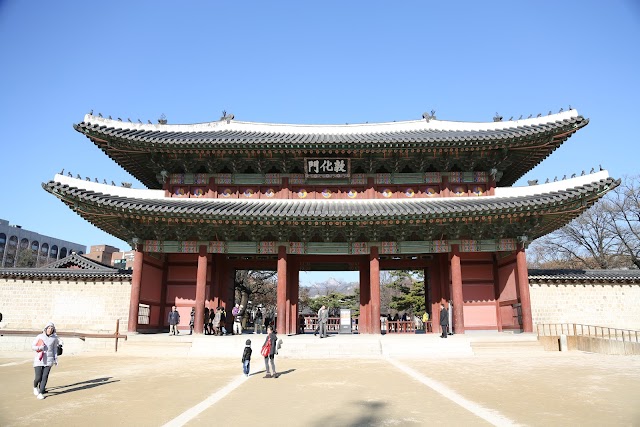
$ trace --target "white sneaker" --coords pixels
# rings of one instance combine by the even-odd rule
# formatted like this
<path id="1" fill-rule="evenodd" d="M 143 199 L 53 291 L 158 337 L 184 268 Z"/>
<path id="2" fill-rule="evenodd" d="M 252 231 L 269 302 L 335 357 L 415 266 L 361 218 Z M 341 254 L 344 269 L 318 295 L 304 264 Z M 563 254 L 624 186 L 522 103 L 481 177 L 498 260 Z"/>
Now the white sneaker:
<path id="1" fill-rule="evenodd" d="M 36 396 L 40 393 L 38 388 L 35 388 L 34 386 L 33 390 L 33 394 Z"/>
<path id="2" fill-rule="evenodd" d="M 44 398 L 43 394 L 39 393 L 37 396 L 38 401 L 39 400 L 43 400 L 45 397 Z"/>

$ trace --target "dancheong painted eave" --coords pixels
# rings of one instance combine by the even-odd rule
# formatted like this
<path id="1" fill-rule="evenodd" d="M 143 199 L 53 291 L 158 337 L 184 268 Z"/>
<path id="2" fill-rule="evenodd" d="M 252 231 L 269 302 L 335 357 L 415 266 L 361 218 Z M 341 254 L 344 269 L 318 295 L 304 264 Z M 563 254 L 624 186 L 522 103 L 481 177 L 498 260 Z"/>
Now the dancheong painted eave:
<path id="1" fill-rule="evenodd" d="M 100 228 L 125 240 L 136 235 L 155 233 L 162 224 L 199 223 L 229 229 L 236 227 L 235 234 L 240 234 L 243 226 L 249 230 L 252 223 L 270 226 L 280 225 L 294 234 L 301 226 L 322 227 L 329 221 L 338 227 L 357 227 L 376 224 L 405 227 L 413 232 L 421 227 L 420 223 L 437 224 L 444 230 L 459 223 L 465 226 L 457 231 L 463 234 L 480 233 L 482 224 L 504 224 L 503 233 L 526 233 L 533 239 L 563 226 L 594 203 L 607 192 L 619 185 L 620 181 L 609 177 L 606 170 L 598 173 L 564 181 L 521 188 L 504 189 L 499 196 L 420 199 L 304 200 L 271 200 L 185 199 L 165 197 L 162 191 L 128 189 L 93 183 L 57 175 L 54 180 L 43 184 L 43 188 L 57 197 L 84 218 Z M 199 227 L 194 227 L 190 232 L 196 233 Z"/>
<path id="2" fill-rule="evenodd" d="M 160 188 L 156 177 L 170 161 L 162 160 L 167 156 L 186 156 L 193 170 L 182 170 L 188 172 L 211 168 L 210 158 L 236 156 L 288 156 L 297 160 L 308 155 L 344 155 L 355 159 L 366 155 L 385 156 L 391 152 L 414 157 L 418 155 L 425 157 L 424 167 L 440 168 L 433 158 L 449 158 L 449 167 L 464 167 L 461 159 L 472 158 L 475 170 L 486 170 L 495 165 L 503 175 L 501 186 L 511 185 L 551 153 L 576 131 L 590 122 L 573 109 L 564 112 L 524 120 L 491 122 L 461 122 L 438 120 L 420 120 L 396 122 L 337 125 L 306 125 L 261 123 L 226 120 L 195 124 L 147 124 L 126 122 L 90 115 L 73 127 L 89 138 L 116 162 L 150 188 Z M 154 162 L 148 162 L 150 155 L 156 157 Z"/>

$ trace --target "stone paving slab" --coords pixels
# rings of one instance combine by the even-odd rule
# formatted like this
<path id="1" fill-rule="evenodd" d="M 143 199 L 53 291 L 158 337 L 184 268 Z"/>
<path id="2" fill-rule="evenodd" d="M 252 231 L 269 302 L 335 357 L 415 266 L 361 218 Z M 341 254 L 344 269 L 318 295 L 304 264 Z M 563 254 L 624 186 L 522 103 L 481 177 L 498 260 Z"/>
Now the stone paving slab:
<path id="1" fill-rule="evenodd" d="M 33 370 L 30 359 L 0 358 L 0 426 L 46 426 L 161 426 L 185 414 L 194 413 L 187 421 L 171 425 L 250 425 L 259 422 L 264 426 L 293 426 L 484 425 L 640 425 L 640 358 L 577 353 L 509 357 L 481 356 L 445 359 L 337 359 L 321 360 L 276 358 L 276 366 L 282 374 L 278 379 L 265 379 L 263 362 L 255 350 L 251 377 L 241 377 L 240 352 L 237 358 L 160 358 L 117 355 L 82 355 L 62 357 L 60 365 L 53 368 L 48 386 L 49 392 L 46 400 L 38 401 L 32 393 Z M 488 421 L 477 413 L 477 407 L 498 415 Z M 214 402 L 209 399 L 217 393 L 220 398 Z M 200 404 L 200 412 L 193 413 L 193 408 Z"/>

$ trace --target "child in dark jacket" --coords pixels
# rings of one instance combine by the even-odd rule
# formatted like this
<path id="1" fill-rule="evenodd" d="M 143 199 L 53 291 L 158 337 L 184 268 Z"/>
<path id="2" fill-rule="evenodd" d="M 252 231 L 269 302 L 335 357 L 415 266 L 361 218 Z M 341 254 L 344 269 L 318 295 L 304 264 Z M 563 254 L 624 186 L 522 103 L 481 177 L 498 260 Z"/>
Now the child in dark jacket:
<path id="1" fill-rule="evenodd" d="M 243 372 L 247 377 L 249 376 L 250 366 L 250 361 L 252 352 L 251 345 L 251 340 L 247 338 L 246 343 L 242 357 L 243 368 Z"/>

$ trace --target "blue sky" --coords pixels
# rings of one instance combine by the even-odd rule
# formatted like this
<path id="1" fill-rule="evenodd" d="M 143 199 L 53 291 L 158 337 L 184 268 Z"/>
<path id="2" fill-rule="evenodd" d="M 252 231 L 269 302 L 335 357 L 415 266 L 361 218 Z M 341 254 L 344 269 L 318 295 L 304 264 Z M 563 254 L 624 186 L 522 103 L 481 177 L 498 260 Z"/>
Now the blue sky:
<path id="1" fill-rule="evenodd" d="M 497 111 L 506 118 L 542 114 L 571 106 L 592 121 L 517 184 L 526 185 L 526 180 L 568 175 L 602 165 L 615 177 L 638 173 L 637 124 L 640 111 L 640 7 L 636 1 L 523 1 L 391 2 L 369 1 L 193 2 L 133 1 L 87 2 L 74 1 L 38 3 L 0 0 L 0 110 L 1 172 L 5 190 L 0 207 L 0 217 L 30 230 L 84 244 L 108 244 L 125 249 L 129 246 L 87 223 L 40 187 L 62 169 L 101 180 L 140 184 L 72 128 L 91 109 L 106 116 L 156 121 L 164 113 L 170 123 L 193 123 L 217 120 L 224 109 L 241 121 L 324 124 L 414 120 L 433 108 L 442 120 L 490 121 Z"/>

